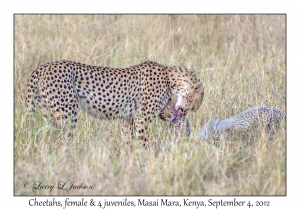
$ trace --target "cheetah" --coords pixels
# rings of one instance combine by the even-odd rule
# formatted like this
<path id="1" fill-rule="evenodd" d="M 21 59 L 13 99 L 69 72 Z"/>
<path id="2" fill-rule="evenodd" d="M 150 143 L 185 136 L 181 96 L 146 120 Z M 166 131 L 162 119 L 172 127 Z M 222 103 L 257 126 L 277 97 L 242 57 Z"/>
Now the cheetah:
<path id="1" fill-rule="evenodd" d="M 250 138 L 254 131 L 261 131 L 264 129 L 265 133 L 271 134 L 276 126 L 284 119 L 285 115 L 283 112 L 278 109 L 273 108 L 266 106 L 261 106 L 259 107 L 251 108 L 241 113 L 240 114 L 224 120 L 219 119 L 215 120 L 211 120 L 209 123 L 205 124 L 199 133 L 200 138 L 206 140 L 212 139 L 216 137 L 220 139 L 225 140 L 233 136 L 233 134 L 237 134 L 241 135 L 241 140 L 245 142 L 246 141 L 251 140 Z"/>
<path id="2" fill-rule="evenodd" d="M 181 109 L 177 110 L 175 108 L 175 104 L 172 102 L 167 105 L 167 106 L 159 115 L 160 119 L 169 122 L 169 127 L 170 125 L 171 129 L 172 132 L 175 126 L 177 136 L 181 137 L 184 136 L 180 134 L 184 133 L 185 135 L 185 137 L 189 138 L 191 130 L 189 121 L 185 113 L 180 110 Z"/>
<path id="3" fill-rule="evenodd" d="M 58 125 L 66 128 L 68 124 L 73 131 L 76 126 L 78 110 L 79 105 L 90 114 L 100 119 L 110 119 L 121 118 L 122 123 L 121 136 L 127 143 L 131 138 L 132 125 L 133 126 L 137 137 L 145 148 L 148 144 L 147 124 L 154 117 L 163 111 L 173 96 L 177 99 L 175 106 L 176 110 L 182 109 L 186 111 L 196 111 L 202 103 L 205 88 L 205 84 L 191 71 L 183 67 L 162 65 L 151 61 L 147 61 L 137 65 L 124 68 L 114 68 L 110 67 L 94 66 L 67 60 L 62 60 L 41 65 L 33 71 L 28 80 L 26 98 L 26 105 L 31 111 L 38 107 L 42 115 L 53 116 Z"/>

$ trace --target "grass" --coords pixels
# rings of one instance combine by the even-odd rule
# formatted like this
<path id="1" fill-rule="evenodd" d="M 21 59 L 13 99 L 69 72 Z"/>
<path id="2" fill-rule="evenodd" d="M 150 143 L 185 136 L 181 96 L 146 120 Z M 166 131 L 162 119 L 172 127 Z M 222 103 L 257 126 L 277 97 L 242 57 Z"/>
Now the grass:
<path id="1" fill-rule="evenodd" d="M 219 153 L 208 144 L 199 140 L 197 133 L 206 122 L 213 118 L 226 118 L 252 107 L 262 105 L 273 106 L 285 111 L 286 101 L 286 57 L 285 15 L 279 15 L 15 15 L 14 93 L 15 97 L 14 130 L 14 195 L 286 195 L 286 164 L 285 125 L 281 126 L 271 145 L 267 145 L 267 137 L 260 135 L 255 145 L 236 152 L 226 151 Z M 193 131 L 190 139 L 179 139 L 168 135 L 168 125 L 157 118 L 149 125 L 149 137 L 162 145 L 161 152 L 148 151 L 141 153 L 135 152 L 129 153 L 120 138 L 120 120 L 102 121 L 89 116 L 81 109 L 74 139 L 70 142 L 62 138 L 63 134 L 38 114 L 31 115 L 25 108 L 25 96 L 27 80 L 31 72 L 41 64 L 62 59 L 67 59 L 94 65 L 124 67 L 137 64 L 147 60 L 151 60 L 167 65 L 179 65 L 188 68 L 196 73 L 207 86 L 203 104 L 197 112 L 188 114 Z M 56 187 L 60 181 L 93 186 L 93 189 L 79 189 L 63 190 Z M 34 182 L 55 186 L 52 191 L 44 189 L 39 190 L 32 188 Z M 171 140 L 173 145 L 170 150 L 166 145 Z M 29 187 L 23 187 L 26 181 L 30 182 Z M 136 139 L 133 146 L 140 147 Z"/>

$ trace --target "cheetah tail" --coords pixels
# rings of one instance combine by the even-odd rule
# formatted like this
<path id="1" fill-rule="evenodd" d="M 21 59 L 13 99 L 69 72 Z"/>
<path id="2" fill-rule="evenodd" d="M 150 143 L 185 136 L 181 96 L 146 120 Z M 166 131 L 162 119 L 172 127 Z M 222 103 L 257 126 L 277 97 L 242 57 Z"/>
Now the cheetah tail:
<path id="1" fill-rule="evenodd" d="M 39 79 L 37 71 L 34 71 L 31 75 L 28 80 L 26 91 L 26 96 L 25 103 L 28 110 L 33 110 L 34 108 L 34 101 L 35 97 L 37 94 L 38 87 L 39 81 Z"/>

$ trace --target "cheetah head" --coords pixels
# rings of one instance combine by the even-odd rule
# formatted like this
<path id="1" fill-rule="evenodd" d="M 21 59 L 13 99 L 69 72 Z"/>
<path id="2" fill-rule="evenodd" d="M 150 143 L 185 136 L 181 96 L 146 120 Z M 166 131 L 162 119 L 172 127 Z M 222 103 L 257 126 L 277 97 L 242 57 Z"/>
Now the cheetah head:
<path id="1" fill-rule="evenodd" d="M 190 86 L 184 90 L 178 91 L 178 92 L 174 94 L 177 98 L 177 102 L 175 106 L 175 109 L 179 111 L 180 110 L 189 110 L 193 111 L 198 110 L 202 103 L 204 95 L 205 85 L 203 82 L 199 82 L 199 83 Z M 177 115 L 181 115 L 180 113 Z"/>
<path id="2" fill-rule="evenodd" d="M 204 140 L 208 140 L 213 134 L 215 129 L 216 131 L 217 127 L 217 126 L 220 121 L 220 119 L 214 120 L 213 118 L 210 122 L 205 124 L 199 133 L 200 138 Z"/>

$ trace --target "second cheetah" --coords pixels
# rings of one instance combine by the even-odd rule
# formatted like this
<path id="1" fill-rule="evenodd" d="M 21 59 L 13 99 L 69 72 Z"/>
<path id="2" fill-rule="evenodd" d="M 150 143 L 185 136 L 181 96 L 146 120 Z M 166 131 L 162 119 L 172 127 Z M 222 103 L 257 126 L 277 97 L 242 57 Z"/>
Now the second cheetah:
<path id="1" fill-rule="evenodd" d="M 259 131 L 263 129 L 267 133 L 274 131 L 274 126 L 278 125 L 285 117 L 284 113 L 278 109 L 273 108 L 266 106 L 261 106 L 259 107 L 252 108 L 240 113 L 240 114 L 224 120 L 219 119 L 215 120 L 211 120 L 209 123 L 205 124 L 199 133 L 200 138 L 206 140 L 212 139 L 216 137 L 220 139 L 227 139 L 231 137 L 235 134 L 240 134 L 243 142 L 249 139 L 253 131 Z"/>

